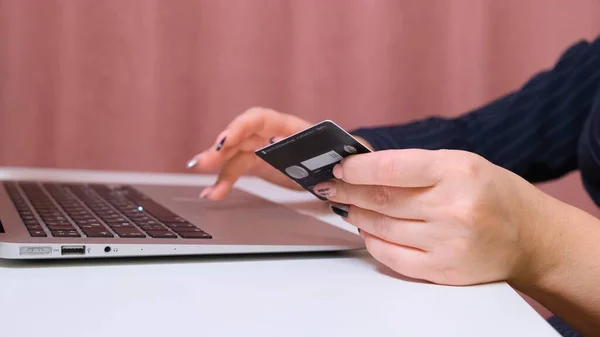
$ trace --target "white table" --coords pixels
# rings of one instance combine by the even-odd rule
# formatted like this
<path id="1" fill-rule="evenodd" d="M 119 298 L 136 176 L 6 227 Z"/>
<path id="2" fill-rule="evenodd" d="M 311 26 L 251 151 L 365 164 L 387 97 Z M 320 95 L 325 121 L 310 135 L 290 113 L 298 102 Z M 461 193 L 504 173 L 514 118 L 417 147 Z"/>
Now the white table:
<path id="1" fill-rule="evenodd" d="M 145 258 L 136 259 L 65 262 L 14 262 L 0 261 L 0 335 L 9 337 L 32 336 L 56 337 L 173 336 L 374 336 L 559 336 L 517 293 L 504 283 L 470 287 L 448 287 L 410 281 L 397 276 L 382 267 L 365 252 L 341 254 L 229 257 Z M 20 169 L 0 168 L 0 177 L 45 178 L 66 175 L 74 179 L 82 179 L 180 184 L 206 184 L 214 179 L 206 176 Z M 257 179 L 243 178 L 237 186 L 275 201 L 287 203 L 301 212 L 315 215 L 332 224 L 353 231 L 354 229 L 336 216 L 325 211 L 321 203 L 307 193 L 288 191 Z"/>

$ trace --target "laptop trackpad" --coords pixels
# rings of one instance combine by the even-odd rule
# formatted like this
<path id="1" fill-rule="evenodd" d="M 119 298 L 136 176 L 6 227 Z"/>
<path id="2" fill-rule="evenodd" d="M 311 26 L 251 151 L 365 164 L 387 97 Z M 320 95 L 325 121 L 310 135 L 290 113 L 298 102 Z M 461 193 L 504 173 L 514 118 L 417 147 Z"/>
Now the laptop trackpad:
<path id="1" fill-rule="evenodd" d="M 200 188 L 196 187 L 162 186 L 134 186 L 142 192 L 180 216 L 193 223 L 212 235 L 217 240 L 221 238 L 230 241 L 249 244 L 254 243 L 269 243 L 304 244 L 308 241 L 314 243 L 339 234 L 331 227 L 311 217 L 307 216 L 283 206 L 238 189 L 234 189 L 225 199 L 218 201 L 199 199 Z"/>

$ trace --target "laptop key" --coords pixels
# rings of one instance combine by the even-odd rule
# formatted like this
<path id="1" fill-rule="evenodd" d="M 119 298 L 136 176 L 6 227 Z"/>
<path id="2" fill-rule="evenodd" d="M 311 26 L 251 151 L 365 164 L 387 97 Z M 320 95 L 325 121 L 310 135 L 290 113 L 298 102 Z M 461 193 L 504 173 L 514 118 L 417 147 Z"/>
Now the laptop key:
<path id="1" fill-rule="evenodd" d="M 162 226 L 162 223 L 152 220 L 140 220 L 132 219 L 134 223 L 140 226 L 147 226 L 158 225 Z"/>
<path id="2" fill-rule="evenodd" d="M 49 226 L 60 226 L 71 225 L 71 223 L 65 220 L 61 221 L 48 220 L 44 220 L 45 224 Z"/>
<path id="3" fill-rule="evenodd" d="M 75 217 L 72 219 L 77 222 L 81 222 L 80 221 L 84 223 L 87 222 L 96 222 L 100 221 L 96 218 L 90 215 L 89 216 L 85 216 Z"/>
<path id="4" fill-rule="evenodd" d="M 162 231 L 147 231 L 147 232 L 151 237 L 156 238 L 177 238 L 177 235 L 171 232 L 164 230 Z"/>
<path id="5" fill-rule="evenodd" d="M 190 223 L 165 223 L 165 225 L 172 229 L 179 228 L 197 228 L 196 226 Z"/>
<path id="6" fill-rule="evenodd" d="M 180 228 L 172 228 L 175 232 L 179 233 L 186 232 L 204 232 L 204 231 L 198 228 L 194 227 L 182 227 Z"/>
<path id="7" fill-rule="evenodd" d="M 212 238 L 212 236 L 205 232 L 201 231 L 202 232 L 183 232 L 177 233 L 183 238 L 203 238 L 201 239 L 208 238 Z"/>
<path id="8" fill-rule="evenodd" d="M 83 229 L 84 234 L 88 237 L 114 237 L 114 234 L 105 230 L 87 229 Z"/>
<path id="9" fill-rule="evenodd" d="M 143 230 L 147 232 L 150 231 L 168 231 L 168 229 L 166 227 L 158 225 L 140 225 L 139 227 L 143 229 Z"/>
<path id="10" fill-rule="evenodd" d="M 47 237 L 47 234 L 42 230 L 30 230 L 29 232 L 30 236 L 35 237 Z"/>
<path id="11" fill-rule="evenodd" d="M 146 216 L 142 216 L 136 215 L 138 216 L 131 216 L 131 218 L 134 222 L 139 223 L 147 222 L 152 221 L 153 221 L 152 219 Z"/>
<path id="12" fill-rule="evenodd" d="M 112 228 L 135 228 L 133 225 L 133 224 L 126 222 L 107 222 L 107 225 Z"/>
<path id="13" fill-rule="evenodd" d="M 39 224 L 31 225 L 25 224 L 26 228 L 30 231 L 35 230 L 43 230 L 43 227 L 40 225 Z"/>
<path id="14" fill-rule="evenodd" d="M 138 238 L 145 237 L 147 236 L 135 228 L 114 228 L 114 230 L 120 237 L 131 238 Z"/>
<path id="15" fill-rule="evenodd" d="M 166 223 L 189 223 L 188 221 L 180 217 L 176 216 L 164 216 L 160 218 L 157 219 Z"/>
<path id="16" fill-rule="evenodd" d="M 26 226 L 39 225 L 41 224 L 36 220 L 26 220 L 24 221 L 23 221 Z"/>
<path id="17" fill-rule="evenodd" d="M 107 223 L 127 222 L 127 219 L 126 219 L 122 217 L 110 217 L 106 218 L 102 217 L 102 220 L 106 222 Z"/>
<path id="18" fill-rule="evenodd" d="M 52 235 L 55 237 L 81 237 L 81 236 L 77 231 L 73 230 L 69 231 L 51 231 Z"/>
<path id="19" fill-rule="evenodd" d="M 55 231 L 74 230 L 74 227 L 71 225 L 47 225 L 47 226 L 51 231 Z"/>
<path id="20" fill-rule="evenodd" d="M 146 236 L 144 233 L 138 232 L 133 232 L 131 233 L 126 233 L 119 235 L 120 237 L 125 238 L 146 238 Z"/>
<path id="21" fill-rule="evenodd" d="M 106 229 L 106 227 L 105 226 L 101 224 L 96 222 L 97 223 L 90 223 L 78 225 L 81 228 L 99 228 Z"/>

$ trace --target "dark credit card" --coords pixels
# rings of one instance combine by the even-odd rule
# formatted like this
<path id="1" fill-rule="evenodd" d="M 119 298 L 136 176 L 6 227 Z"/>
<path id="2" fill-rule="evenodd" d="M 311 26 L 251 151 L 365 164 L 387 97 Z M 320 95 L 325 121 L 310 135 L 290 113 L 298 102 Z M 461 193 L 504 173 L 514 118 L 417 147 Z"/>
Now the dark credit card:
<path id="1" fill-rule="evenodd" d="M 313 187 L 322 182 L 328 181 L 334 178 L 332 171 L 333 167 L 343 159 L 351 155 L 371 152 L 369 149 L 332 121 L 326 120 L 268 146 L 257 150 L 256 155 L 269 164 L 286 175 L 321 200 L 327 200 L 313 192 Z"/>

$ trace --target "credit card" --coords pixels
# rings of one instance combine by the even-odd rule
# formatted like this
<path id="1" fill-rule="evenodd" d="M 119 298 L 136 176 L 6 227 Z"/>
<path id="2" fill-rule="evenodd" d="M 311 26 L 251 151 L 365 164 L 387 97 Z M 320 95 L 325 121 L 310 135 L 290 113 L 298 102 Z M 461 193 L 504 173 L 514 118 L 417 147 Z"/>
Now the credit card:
<path id="1" fill-rule="evenodd" d="M 346 131 L 330 120 L 326 120 L 297 133 L 257 150 L 256 155 L 270 165 L 284 174 L 321 200 L 327 199 L 314 193 L 313 189 L 317 184 L 334 179 L 332 171 L 334 166 L 348 156 L 371 152 L 369 149 Z"/>

